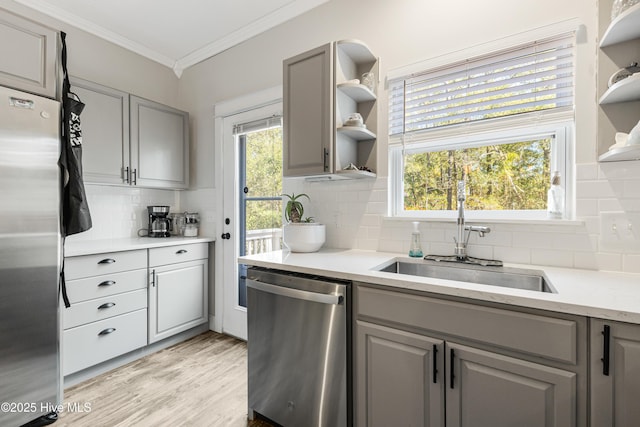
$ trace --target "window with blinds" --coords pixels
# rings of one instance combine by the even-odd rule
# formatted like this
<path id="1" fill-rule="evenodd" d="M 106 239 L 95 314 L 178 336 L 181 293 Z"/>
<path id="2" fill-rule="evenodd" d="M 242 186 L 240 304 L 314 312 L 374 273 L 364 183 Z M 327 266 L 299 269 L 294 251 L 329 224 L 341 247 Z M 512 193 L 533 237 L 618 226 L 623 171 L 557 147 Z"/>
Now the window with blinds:
<path id="1" fill-rule="evenodd" d="M 464 179 L 468 192 L 466 208 L 472 218 L 546 219 L 547 197 L 551 175 L 555 170 L 562 174 L 567 197 L 572 197 L 571 189 L 572 175 L 571 152 L 574 122 L 574 46 L 575 34 L 571 33 L 539 40 L 396 78 L 389 80 L 389 147 L 391 216 L 456 217 L 456 183 Z M 573 213 L 567 211 L 567 219 Z"/>
<path id="2" fill-rule="evenodd" d="M 391 81 L 389 85 L 389 132 L 392 136 L 418 133 L 448 126 L 543 111 L 573 110 L 574 93 L 574 34 L 537 41 L 481 57 L 477 57 L 436 69 L 429 70 Z"/>

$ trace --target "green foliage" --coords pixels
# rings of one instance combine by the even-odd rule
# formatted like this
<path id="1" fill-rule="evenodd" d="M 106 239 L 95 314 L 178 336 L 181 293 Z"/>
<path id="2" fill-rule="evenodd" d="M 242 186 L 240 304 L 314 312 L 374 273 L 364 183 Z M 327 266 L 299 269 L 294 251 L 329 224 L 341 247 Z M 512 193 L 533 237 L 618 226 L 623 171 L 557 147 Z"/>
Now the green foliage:
<path id="1" fill-rule="evenodd" d="M 289 199 L 286 204 L 284 212 L 286 220 L 293 223 L 304 222 L 312 222 L 312 219 L 310 218 L 303 219 L 304 209 L 302 202 L 298 199 L 304 196 L 310 201 L 308 194 L 303 193 L 296 195 L 293 192 L 291 195 L 287 194 L 281 195 Z"/>
<path id="2" fill-rule="evenodd" d="M 282 202 L 279 197 L 282 192 L 282 129 L 277 127 L 246 134 L 246 185 L 252 197 L 274 197 L 278 200 L 266 201 L 249 201 L 247 208 L 247 230 L 255 230 L 277 228 L 282 228 Z"/>
<path id="3" fill-rule="evenodd" d="M 457 210 L 456 189 L 457 180 L 466 180 L 467 196 L 464 208 L 472 210 L 537 210 L 546 208 L 546 195 L 549 188 L 550 165 L 549 164 L 551 139 L 536 140 L 456 150 L 410 154 L 405 156 L 404 177 L 404 210 Z"/>

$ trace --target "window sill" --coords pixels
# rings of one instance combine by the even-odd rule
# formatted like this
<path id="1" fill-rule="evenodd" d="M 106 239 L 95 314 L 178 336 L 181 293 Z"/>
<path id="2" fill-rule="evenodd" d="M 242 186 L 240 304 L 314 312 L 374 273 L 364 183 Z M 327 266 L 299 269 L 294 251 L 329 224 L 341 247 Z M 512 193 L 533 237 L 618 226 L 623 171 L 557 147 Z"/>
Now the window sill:
<path id="1" fill-rule="evenodd" d="M 572 220 L 564 219 L 560 220 L 541 218 L 523 218 L 519 219 L 513 218 L 475 218 L 466 216 L 465 223 L 479 223 L 502 224 L 542 225 L 561 226 L 582 226 L 586 223 L 581 220 Z M 412 222 L 416 221 L 428 223 L 456 223 L 457 216 L 433 216 L 429 217 L 419 216 L 384 216 L 383 219 L 387 221 Z"/>

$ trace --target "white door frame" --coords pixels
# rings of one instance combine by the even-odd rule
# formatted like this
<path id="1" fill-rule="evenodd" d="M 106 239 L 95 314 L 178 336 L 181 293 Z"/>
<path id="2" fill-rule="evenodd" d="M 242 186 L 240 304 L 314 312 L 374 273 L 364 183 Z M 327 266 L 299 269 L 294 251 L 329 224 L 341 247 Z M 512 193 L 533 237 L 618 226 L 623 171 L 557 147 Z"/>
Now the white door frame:
<path id="1" fill-rule="evenodd" d="M 282 87 L 280 86 L 215 105 L 215 176 L 218 199 L 221 203 L 216 212 L 216 222 L 217 238 L 215 259 L 214 314 L 211 329 L 241 338 L 246 340 L 246 310 L 232 303 L 237 300 L 237 282 L 238 226 L 237 221 L 238 195 L 237 167 L 237 152 L 232 131 L 233 124 L 250 121 L 258 113 L 264 111 L 264 107 L 274 106 L 282 102 Z M 232 235 L 230 239 L 222 239 L 221 235 L 228 232 Z M 224 221 L 227 217 L 231 219 L 231 224 L 226 225 Z"/>

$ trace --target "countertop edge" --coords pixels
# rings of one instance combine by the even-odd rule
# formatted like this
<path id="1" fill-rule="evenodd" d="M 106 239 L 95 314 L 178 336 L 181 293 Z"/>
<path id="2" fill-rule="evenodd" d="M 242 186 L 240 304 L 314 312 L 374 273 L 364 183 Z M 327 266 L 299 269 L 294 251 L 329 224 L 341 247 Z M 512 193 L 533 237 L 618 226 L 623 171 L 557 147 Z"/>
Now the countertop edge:
<path id="1" fill-rule="evenodd" d="M 71 257 L 111 252 L 118 252 L 141 249 L 145 249 L 165 247 L 188 244 L 203 243 L 210 243 L 216 240 L 214 237 L 170 237 L 166 238 L 132 237 L 133 238 L 111 239 L 72 242 L 66 241 L 64 247 L 64 257 Z"/>
<path id="2" fill-rule="evenodd" d="M 375 268 L 391 261 L 396 258 L 407 258 L 401 254 L 354 250 L 323 250 L 318 253 L 312 254 L 296 254 L 280 251 L 273 253 L 240 257 L 239 262 L 248 265 L 316 275 L 377 285 L 407 291 L 420 292 L 514 306 L 636 324 L 640 324 L 640 275 L 635 274 L 561 268 L 544 266 L 507 264 L 514 267 L 542 270 L 551 281 L 558 293 L 543 293 L 440 279 L 400 275 L 376 271 Z"/>

